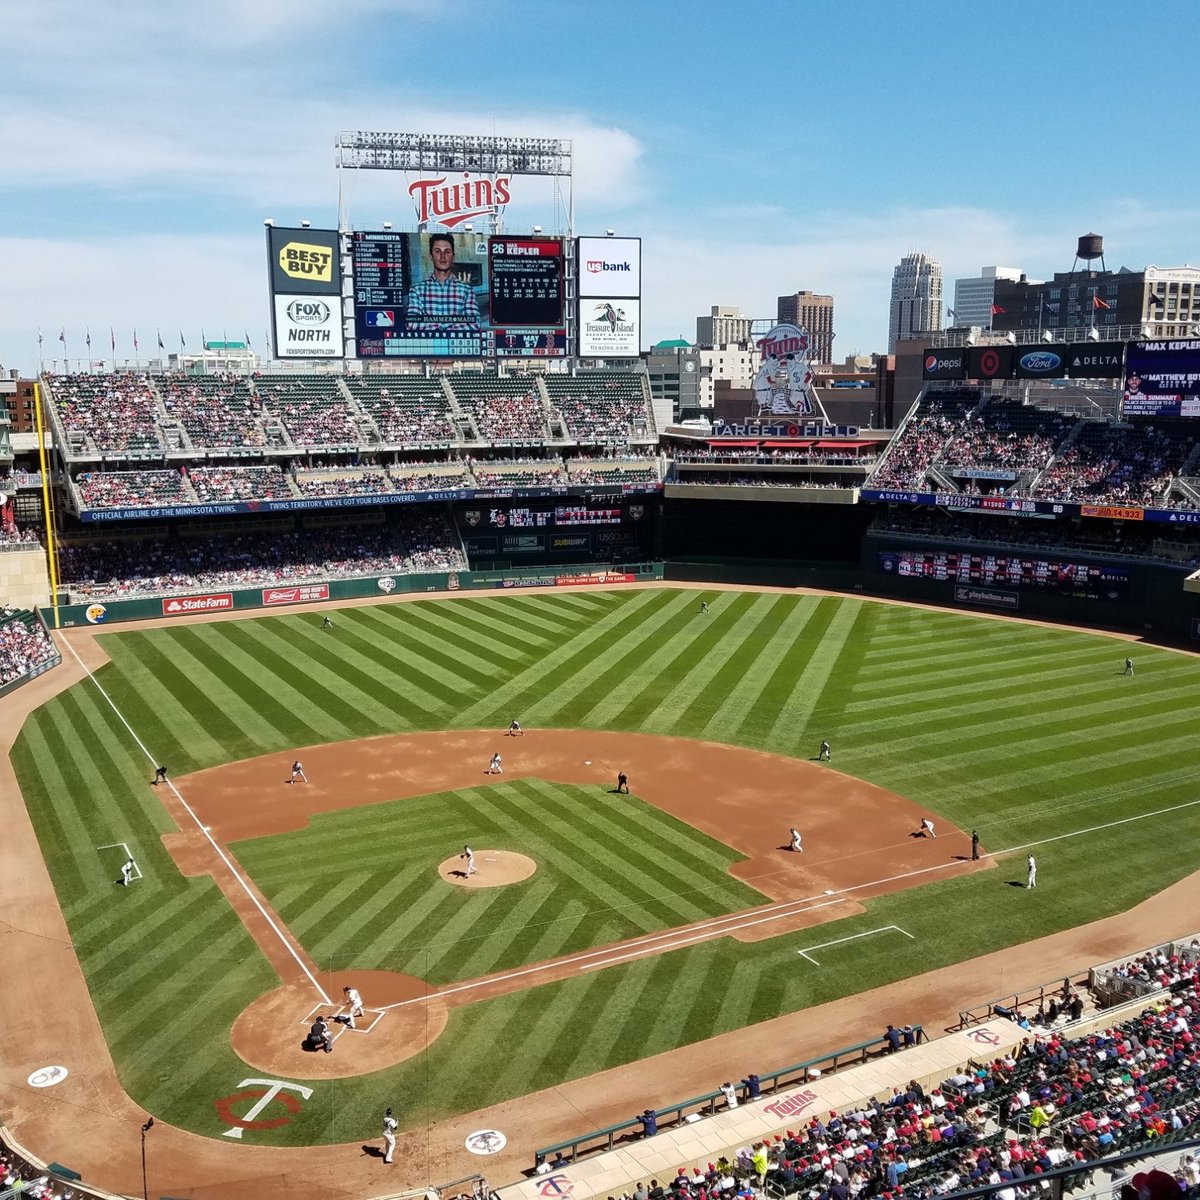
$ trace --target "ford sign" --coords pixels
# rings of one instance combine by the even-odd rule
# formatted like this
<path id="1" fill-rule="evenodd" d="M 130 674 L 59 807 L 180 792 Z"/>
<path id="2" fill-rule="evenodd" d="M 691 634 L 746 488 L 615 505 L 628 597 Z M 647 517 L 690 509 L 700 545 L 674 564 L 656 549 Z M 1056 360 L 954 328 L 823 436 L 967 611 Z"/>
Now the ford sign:
<path id="1" fill-rule="evenodd" d="M 1024 371 L 1043 373 L 1049 373 L 1059 369 L 1063 362 L 1061 356 L 1052 352 L 1039 350 L 1023 355 L 1019 361 L 1020 368 Z"/>

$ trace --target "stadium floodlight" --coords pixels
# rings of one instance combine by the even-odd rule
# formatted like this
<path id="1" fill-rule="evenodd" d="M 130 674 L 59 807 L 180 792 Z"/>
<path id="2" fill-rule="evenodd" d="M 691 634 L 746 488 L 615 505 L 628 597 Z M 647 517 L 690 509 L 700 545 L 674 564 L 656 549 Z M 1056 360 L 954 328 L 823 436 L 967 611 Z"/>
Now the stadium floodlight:
<path id="1" fill-rule="evenodd" d="M 1015 345 L 1017 341 L 1017 336 L 1015 331 L 1008 331 L 1005 336 L 1007 341 L 1011 344 Z"/>
<path id="2" fill-rule="evenodd" d="M 384 220 L 381 227 L 385 230 L 391 230 L 394 224 L 390 221 Z"/>
<path id="3" fill-rule="evenodd" d="M 468 223 L 464 225 L 464 231 L 469 233 L 474 232 L 474 227 L 473 223 Z"/>
<path id="4" fill-rule="evenodd" d="M 1050 330 L 1045 330 L 1042 334 L 1042 339 L 1044 342 L 1051 343 L 1055 340 L 1055 334 Z"/>
<path id="5" fill-rule="evenodd" d="M 1099 341 L 1101 337 L 1100 331 L 1094 325 L 1090 330 L 1088 334 L 1089 339 L 1095 341 Z"/>
<path id="6" fill-rule="evenodd" d="M 1149 324 L 1142 325 L 1141 333 L 1143 338 L 1148 339 L 1152 339 L 1155 335 L 1153 327 Z"/>
<path id="7" fill-rule="evenodd" d="M 1200 324 L 1195 324 L 1190 327 L 1190 331 L 1189 331 L 1192 336 L 1200 336 Z"/>
<path id="8" fill-rule="evenodd" d="M 611 228 L 605 228 L 605 237 L 615 237 L 615 230 Z"/>
<path id="9" fill-rule="evenodd" d="M 311 227 L 311 221 L 307 219 L 302 219 L 300 223 L 302 228 L 307 229 Z"/>
<path id="10" fill-rule="evenodd" d="M 543 226 L 534 224 L 531 231 L 535 234 L 541 234 L 543 231 Z"/>
<path id="11" fill-rule="evenodd" d="M 276 223 L 274 218 L 268 218 L 264 219 L 264 226 L 270 227 L 274 227 Z"/>

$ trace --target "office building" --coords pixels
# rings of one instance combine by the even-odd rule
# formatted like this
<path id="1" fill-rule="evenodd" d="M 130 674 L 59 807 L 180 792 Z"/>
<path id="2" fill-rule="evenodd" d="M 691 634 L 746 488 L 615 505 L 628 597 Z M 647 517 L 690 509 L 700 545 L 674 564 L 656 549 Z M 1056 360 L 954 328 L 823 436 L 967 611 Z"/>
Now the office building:
<path id="1" fill-rule="evenodd" d="M 751 319 L 747 317 L 736 306 L 713 306 L 709 316 L 696 317 L 696 343 L 700 346 L 714 346 L 750 342 Z"/>
<path id="2" fill-rule="evenodd" d="M 899 340 L 942 329 L 942 270 L 940 264 L 921 252 L 912 252 L 904 257 L 894 270 L 892 283 L 889 322 L 888 353 L 894 353 Z"/>
<path id="3" fill-rule="evenodd" d="M 834 335 L 834 301 L 832 296 L 816 294 L 809 291 L 799 291 L 791 295 L 778 297 L 777 304 L 777 318 L 780 323 L 792 324 L 804 329 L 809 333 L 812 347 L 810 355 L 810 362 L 825 365 L 833 363 L 832 346 Z"/>
<path id="4" fill-rule="evenodd" d="M 964 328 L 974 326 L 985 328 L 991 327 L 995 287 L 997 279 L 1015 281 L 1022 278 L 1022 272 L 1016 268 L 992 266 L 982 268 L 980 276 L 955 280 L 954 288 L 954 302 L 952 311 L 947 314 L 947 325 Z"/>

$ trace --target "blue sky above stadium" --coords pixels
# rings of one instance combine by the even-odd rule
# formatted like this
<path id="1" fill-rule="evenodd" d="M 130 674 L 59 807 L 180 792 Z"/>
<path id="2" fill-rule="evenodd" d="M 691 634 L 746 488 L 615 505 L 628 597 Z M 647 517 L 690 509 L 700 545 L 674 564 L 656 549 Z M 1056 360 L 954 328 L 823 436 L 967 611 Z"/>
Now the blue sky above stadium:
<path id="1" fill-rule="evenodd" d="M 1017 266 L 1040 278 L 1070 266 L 1077 234 L 1103 233 L 1109 267 L 1175 266 L 1200 261 L 1196 159 L 1186 100 L 1200 43 L 1200 23 L 1159 19 L 1110 0 L 988 6 L 941 0 L 911 2 L 646 0 L 196 0 L 192 4 L 13 0 L 4 6 L 5 71 L 0 78 L 0 144 L 6 176 L 0 228 L 0 364 L 32 370 L 41 327 L 45 358 L 82 356 L 90 327 L 93 359 L 110 359 L 109 328 L 116 331 L 118 361 L 155 353 L 158 329 L 168 350 L 228 334 L 263 346 L 268 320 L 262 220 L 336 222 L 338 181 L 332 145 L 339 130 L 520 134 L 574 139 L 576 230 L 643 236 L 645 341 L 695 333 L 694 318 L 720 302 L 768 317 L 778 295 L 804 288 L 836 296 L 836 355 L 885 349 L 890 269 L 907 250 L 924 249 L 942 262 L 948 284 L 989 264 Z M 414 221 L 401 174 L 346 172 L 348 217 L 360 229 Z M 517 180 L 506 218 L 509 229 L 562 225 L 562 210 L 545 182 Z"/>

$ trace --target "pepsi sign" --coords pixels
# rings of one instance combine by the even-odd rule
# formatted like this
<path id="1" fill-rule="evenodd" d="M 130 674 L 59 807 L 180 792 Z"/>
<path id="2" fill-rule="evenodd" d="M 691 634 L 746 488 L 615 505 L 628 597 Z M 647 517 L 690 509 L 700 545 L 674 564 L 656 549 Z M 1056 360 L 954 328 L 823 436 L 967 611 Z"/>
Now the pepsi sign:
<path id="1" fill-rule="evenodd" d="M 924 353 L 922 379 L 927 380 L 963 380 L 966 376 L 965 349 L 957 348 L 926 349 Z"/>
<path id="2" fill-rule="evenodd" d="M 1016 363 L 1016 374 L 1018 378 L 1064 378 L 1066 373 L 1066 358 L 1063 352 L 1050 348 L 1030 349 L 1020 354 Z"/>

